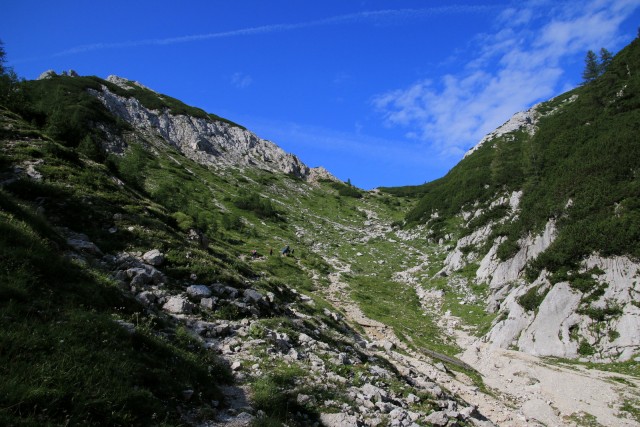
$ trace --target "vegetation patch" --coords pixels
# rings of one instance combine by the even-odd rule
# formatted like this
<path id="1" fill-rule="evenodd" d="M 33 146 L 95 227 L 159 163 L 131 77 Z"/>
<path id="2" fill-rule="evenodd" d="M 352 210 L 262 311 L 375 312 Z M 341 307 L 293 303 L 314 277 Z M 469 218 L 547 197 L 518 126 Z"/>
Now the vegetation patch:
<path id="1" fill-rule="evenodd" d="M 610 318 L 619 316 L 623 314 L 622 308 L 617 305 L 608 305 L 602 308 L 600 307 L 592 307 L 580 308 L 576 311 L 580 314 L 586 315 L 595 321 L 602 322 Z"/>
<path id="2" fill-rule="evenodd" d="M 631 418 L 637 422 L 640 422 L 640 399 L 626 399 L 623 403 L 620 408 L 621 413 L 627 418 Z"/>
<path id="3" fill-rule="evenodd" d="M 397 284 L 393 286 L 386 280 L 370 277 L 355 276 L 348 280 L 352 290 L 352 296 L 367 316 L 392 327 L 398 336 L 408 336 L 412 339 L 406 343 L 411 347 L 418 348 L 422 347 L 453 356 L 459 351 L 453 340 L 442 335 L 434 320 L 423 314 L 418 297 L 412 288 Z"/>
<path id="4" fill-rule="evenodd" d="M 526 291 L 525 293 L 517 298 L 519 305 L 528 311 L 536 311 L 546 296 L 550 289 L 548 288 L 542 288 L 539 286 L 535 286 Z"/>

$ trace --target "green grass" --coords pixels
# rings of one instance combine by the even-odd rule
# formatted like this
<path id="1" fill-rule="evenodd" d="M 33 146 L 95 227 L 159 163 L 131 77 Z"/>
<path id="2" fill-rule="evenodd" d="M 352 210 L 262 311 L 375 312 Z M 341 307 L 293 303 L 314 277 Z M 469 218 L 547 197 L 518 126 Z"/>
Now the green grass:
<path id="1" fill-rule="evenodd" d="M 574 413 L 568 416 L 564 416 L 566 420 L 574 423 L 579 426 L 584 427 L 603 427 L 603 425 L 597 422 L 597 418 L 593 415 L 585 412 L 581 412 L 577 413 Z"/>
<path id="2" fill-rule="evenodd" d="M 292 390 L 300 381 L 300 379 L 306 376 L 306 371 L 298 366 L 281 364 L 270 368 L 268 374 L 256 380 L 253 386 L 253 401 L 256 409 L 264 411 L 267 417 L 284 422 L 289 421 L 293 421 L 291 415 L 303 409 L 296 402 L 297 394 Z"/>
<path id="3" fill-rule="evenodd" d="M 352 298 L 358 302 L 365 315 L 392 327 L 397 336 L 404 339 L 411 348 L 418 349 L 423 347 L 452 356 L 456 354 L 459 350 L 453 341 L 445 338 L 433 320 L 423 314 L 418 297 L 412 288 L 396 284 L 392 284 L 386 280 L 370 277 L 355 276 L 347 280 L 352 290 Z"/>
<path id="4" fill-rule="evenodd" d="M 556 358 L 544 358 L 549 362 L 563 365 L 576 366 L 581 366 L 587 369 L 593 369 L 632 376 L 640 379 L 640 364 L 632 359 L 628 361 L 622 362 L 601 363 L 589 362 L 582 362 L 575 360 Z"/>
<path id="5" fill-rule="evenodd" d="M 181 338 L 159 338 L 150 327 L 141 327 L 131 334 L 113 320 L 146 317 L 137 303 L 123 295 L 120 290 L 99 272 L 90 271 L 59 256 L 56 252 L 57 240 L 46 237 L 56 235 L 47 225 L 37 221 L 9 195 L 2 191 L 0 217 L 0 313 L 3 325 L 0 336 L 0 420 L 5 424 L 29 425 L 66 424 L 98 425 L 108 420 L 115 425 L 147 425 L 163 422 L 169 424 L 180 423 L 176 408 L 184 404 L 181 392 L 186 389 L 196 389 L 197 395 L 190 405 L 204 405 L 209 401 L 220 397 L 216 385 L 230 381 L 230 374 L 213 354 Z"/>
<path id="6" fill-rule="evenodd" d="M 635 420 L 636 422 L 640 422 L 640 399 L 626 399 L 620 408 L 621 413 L 626 417 Z"/>

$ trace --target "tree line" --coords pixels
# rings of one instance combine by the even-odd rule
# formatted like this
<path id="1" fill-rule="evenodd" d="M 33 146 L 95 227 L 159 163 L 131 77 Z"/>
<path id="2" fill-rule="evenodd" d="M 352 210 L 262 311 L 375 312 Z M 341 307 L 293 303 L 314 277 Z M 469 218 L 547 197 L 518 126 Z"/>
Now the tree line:
<path id="1" fill-rule="evenodd" d="M 585 68 L 582 75 L 583 80 L 585 84 L 591 82 L 604 73 L 611 62 L 613 58 L 612 53 L 604 48 L 600 48 L 599 56 L 592 50 L 588 51 L 585 58 Z"/>

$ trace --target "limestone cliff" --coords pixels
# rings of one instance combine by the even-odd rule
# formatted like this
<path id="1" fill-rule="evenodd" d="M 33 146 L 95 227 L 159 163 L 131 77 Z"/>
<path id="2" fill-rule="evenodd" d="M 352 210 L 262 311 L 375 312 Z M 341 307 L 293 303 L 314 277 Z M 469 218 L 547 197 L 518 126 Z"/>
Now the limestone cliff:
<path id="1" fill-rule="evenodd" d="M 134 96 L 128 97 L 117 94 L 109 90 L 104 84 L 101 91 L 89 89 L 108 109 L 112 113 L 128 123 L 137 130 L 148 136 L 161 138 L 191 159 L 205 165 L 215 167 L 224 166 L 255 167 L 275 172 L 279 172 L 306 179 L 311 175 L 312 169 L 305 165 L 297 156 L 287 153 L 272 142 L 260 138 L 253 133 L 239 126 L 209 117 L 198 117 L 173 113 L 170 109 L 152 110 L 146 107 Z M 137 82 L 133 82 L 116 76 L 108 76 L 107 81 L 125 89 L 135 86 L 150 91 L 150 89 Z M 322 175 L 329 174 L 323 170 Z"/>
<path id="2" fill-rule="evenodd" d="M 499 256 L 499 247 L 507 238 L 499 233 L 500 228 L 517 220 L 521 212 L 520 202 L 524 190 L 519 190 L 497 194 L 491 200 L 479 200 L 456 215 L 462 223 L 462 229 L 472 229 L 456 240 L 438 275 L 449 276 L 468 266 L 475 266 L 474 283 L 487 286 L 490 293 L 485 309 L 498 314 L 492 328 L 482 339 L 495 347 L 514 348 L 533 355 L 608 361 L 614 360 L 621 361 L 628 360 L 640 351 L 640 263 L 628 256 L 603 256 L 594 251 L 580 262 L 576 269 L 563 281 L 544 269 L 535 280 L 527 279 L 526 270 L 534 260 L 552 246 L 558 235 L 558 221 L 568 217 L 574 203 L 572 199 L 567 200 L 563 212 L 549 219 L 542 229 L 522 237 L 517 242 L 517 249 L 505 259 Z M 468 155 L 486 143 L 490 143 L 499 137 L 517 138 L 511 134 L 524 131 L 531 136 L 536 132 L 536 117 L 540 117 L 537 106 L 526 112 L 517 114 L 504 125 L 483 139 Z M 505 214 L 474 228 L 473 221 L 500 207 Z M 577 96 L 571 96 L 565 102 L 574 102 Z"/>

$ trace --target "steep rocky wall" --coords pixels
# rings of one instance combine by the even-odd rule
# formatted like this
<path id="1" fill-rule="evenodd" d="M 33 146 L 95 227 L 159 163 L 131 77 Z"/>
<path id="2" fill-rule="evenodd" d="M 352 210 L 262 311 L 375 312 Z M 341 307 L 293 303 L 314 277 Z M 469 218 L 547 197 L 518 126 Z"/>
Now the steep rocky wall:
<path id="1" fill-rule="evenodd" d="M 504 238 L 495 239 L 487 253 L 480 257 L 476 250 L 486 246 L 494 227 L 512 219 L 518 212 L 520 192 L 498 196 L 491 206 L 508 204 L 511 209 L 507 216 L 478 228 L 472 233 L 459 239 L 447 257 L 439 274 L 448 276 L 474 262 L 478 263 L 474 281 L 488 286 L 490 293 L 485 309 L 499 314 L 490 331 L 482 339 L 497 348 L 514 348 L 533 355 L 569 358 L 582 358 L 595 361 L 630 360 L 640 349 L 640 264 L 627 257 L 602 257 L 594 253 L 583 261 L 579 272 L 588 274 L 599 291 L 580 289 L 568 282 L 551 283 L 545 270 L 534 282 L 528 282 L 523 275 L 527 265 L 552 244 L 557 234 L 555 220 L 549 220 L 542 232 L 518 240 L 519 251 L 511 258 L 502 261 L 497 255 L 497 251 Z M 521 299 L 528 293 L 537 293 L 540 297 L 540 305 L 524 308 Z M 459 214 L 466 222 L 482 214 L 482 210 Z"/>
<path id="2" fill-rule="evenodd" d="M 584 357 L 591 360 L 628 360 L 640 350 L 640 308 L 638 304 L 640 293 L 640 265 L 625 257 L 602 258 L 594 254 L 583 262 L 583 271 L 589 271 L 596 267 L 603 273 L 593 273 L 593 278 L 605 287 L 604 294 L 591 303 L 584 299 L 586 295 L 563 281 L 552 286 L 546 279 L 542 278 L 531 284 L 522 282 L 510 288 L 500 307 L 503 319 L 497 322 L 484 339 L 496 347 L 507 348 L 513 346 L 527 353 L 540 356 L 553 356 L 567 358 Z M 545 288 L 549 290 L 536 311 L 526 311 L 518 301 L 519 297 L 533 287 Z M 493 293 L 495 298 L 500 293 Z"/>
<path id="3" fill-rule="evenodd" d="M 224 122 L 209 119 L 173 114 L 167 110 L 150 110 L 145 107 L 134 97 L 124 97 L 113 93 L 104 85 L 102 91 L 90 90 L 110 111 L 140 131 L 160 137 L 193 160 L 209 166 L 220 166 L 231 165 L 243 167 L 255 167 L 305 178 L 310 174 L 310 169 L 294 155 L 287 153 L 275 144 L 260 138 L 251 132 Z M 121 83 L 121 79 L 110 75 L 109 80 L 117 84 Z"/>

